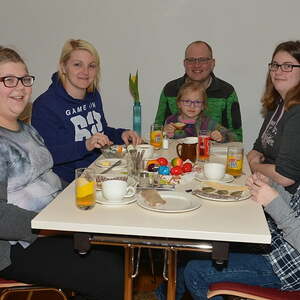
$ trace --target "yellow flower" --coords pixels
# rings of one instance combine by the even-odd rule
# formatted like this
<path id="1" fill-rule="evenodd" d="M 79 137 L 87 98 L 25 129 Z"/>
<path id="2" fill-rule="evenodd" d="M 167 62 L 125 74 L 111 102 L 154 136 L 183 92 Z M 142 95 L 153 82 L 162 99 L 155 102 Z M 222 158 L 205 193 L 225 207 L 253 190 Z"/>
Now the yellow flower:
<path id="1" fill-rule="evenodd" d="M 132 75 L 131 74 L 131 79 L 134 84 L 136 80 L 136 76 Z"/>
<path id="2" fill-rule="evenodd" d="M 129 74 L 129 87 L 131 94 L 133 97 L 135 102 L 139 102 L 140 101 L 139 97 L 138 84 L 138 69 L 136 72 L 136 75 L 133 75 Z"/>

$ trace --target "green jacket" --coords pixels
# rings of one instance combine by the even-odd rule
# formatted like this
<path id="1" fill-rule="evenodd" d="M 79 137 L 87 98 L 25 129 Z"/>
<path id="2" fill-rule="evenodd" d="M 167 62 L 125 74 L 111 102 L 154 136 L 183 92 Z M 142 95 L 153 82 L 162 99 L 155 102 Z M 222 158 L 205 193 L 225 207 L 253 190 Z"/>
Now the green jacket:
<path id="1" fill-rule="evenodd" d="M 242 141 L 243 137 L 242 132 L 242 124 L 239 104 L 237 95 L 232 85 L 216 77 L 212 73 L 212 80 L 211 84 L 206 91 L 208 99 L 207 102 L 207 108 L 204 113 L 217 122 L 231 131 L 236 135 L 238 141 Z M 161 94 L 157 113 L 155 119 L 155 123 L 164 125 L 166 118 L 170 115 L 178 113 L 178 108 L 176 102 L 177 93 L 185 81 L 186 75 L 183 76 L 166 84 Z"/>

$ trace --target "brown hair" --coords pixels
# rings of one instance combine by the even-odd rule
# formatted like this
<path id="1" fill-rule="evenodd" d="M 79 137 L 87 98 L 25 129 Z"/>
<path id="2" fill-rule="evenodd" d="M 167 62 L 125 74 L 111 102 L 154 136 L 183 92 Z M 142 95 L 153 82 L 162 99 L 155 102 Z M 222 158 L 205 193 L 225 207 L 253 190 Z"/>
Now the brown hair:
<path id="1" fill-rule="evenodd" d="M 0 63 L 4 63 L 9 62 L 19 63 L 19 62 L 23 64 L 26 68 L 27 69 L 26 65 L 24 61 L 18 53 L 14 50 L 10 48 L 5 48 L 7 47 L 0 46 Z"/>
<path id="2" fill-rule="evenodd" d="M 88 92 L 93 92 L 99 86 L 100 74 L 100 58 L 98 53 L 94 46 L 90 43 L 84 40 L 79 39 L 75 40 L 76 39 L 70 39 L 63 46 L 59 62 L 59 69 L 58 74 L 59 78 L 64 85 L 65 79 L 65 75 L 62 70 L 62 65 L 65 65 L 70 58 L 71 55 L 73 51 L 78 50 L 85 50 L 89 52 L 92 56 L 94 56 L 97 69 L 97 71 L 95 79 L 87 89 Z"/>
<path id="3" fill-rule="evenodd" d="M 267 73 L 267 77 L 265 86 L 265 90 L 261 100 L 263 107 L 263 111 L 265 112 L 268 110 L 274 110 L 277 104 L 277 102 L 281 96 L 275 88 L 271 80 L 270 71 Z M 283 51 L 289 53 L 293 57 L 300 63 L 300 41 L 289 41 L 279 44 L 276 48 L 272 56 L 272 62 L 274 57 L 278 52 Z M 300 104 L 300 80 L 299 83 L 293 88 L 288 91 L 284 100 L 284 106 L 286 110 L 297 104 Z"/>
<path id="4" fill-rule="evenodd" d="M 187 81 L 189 82 L 185 82 L 180 88 L 178 92 L 176 101 L 178 105 L 178 103 L 182 98 L 183 94 L 186 92 L 198 92 L 203 101 L 204 101 L 203 106 L 203 110 L 206 109 L 207 105 L 207 96 L 206 92 L 201 83 L 200 83 L 196 81 Z"/>

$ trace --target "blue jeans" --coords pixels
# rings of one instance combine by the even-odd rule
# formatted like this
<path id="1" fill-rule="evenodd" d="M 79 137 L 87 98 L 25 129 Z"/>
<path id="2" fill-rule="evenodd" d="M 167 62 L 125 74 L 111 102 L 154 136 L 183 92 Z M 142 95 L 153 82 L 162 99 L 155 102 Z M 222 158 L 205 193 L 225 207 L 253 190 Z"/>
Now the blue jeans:
<path id="1" fill-rule="evenodd" d="M 207 299 L 207 293 L 209 285 L 216 282 L 226 281 L 243 283 L 262 286 L 280 288 L 282 283 L 273 271 L 271 264 L 261 255 L 257 254 L 235 253 L 230 253 L 227 267 L 216 269 L 211 259 L 201 259 L 200 255 L 195 259 L 190 260 L 186 265 L 182 264 L 177 270 L 176 295 L 176 300 L 181 300 L 187 289 L 195 300 L 200 300 Z M 166 288 L 164 284 L 155 291 L 156 295 L 159 300 L 166 300 Z M 213 300 L 220 300 L 224 298 L 220 296 L 215 296 Z"/>
<path id="2" fill-rule="evenodd" d="M 184 270 L 184 278 L 186 287 L 194 299 L 199 300 L 207 299 L 208 286 L 213 283 L 226 281 L 243 283 L 253 285 L 257 285 L 265 287 L 281 288 L 281 282 L 274 272 L 271 265 L 265 257 L 259 254 L 231 253 L 229 255 L 228 266 L 218 271 L 213 265 L 211 260 L 201 259 L 189 261 Z M 215 296 L 213 300 L 220 300 L 224 298 L 220 296 Z"/>

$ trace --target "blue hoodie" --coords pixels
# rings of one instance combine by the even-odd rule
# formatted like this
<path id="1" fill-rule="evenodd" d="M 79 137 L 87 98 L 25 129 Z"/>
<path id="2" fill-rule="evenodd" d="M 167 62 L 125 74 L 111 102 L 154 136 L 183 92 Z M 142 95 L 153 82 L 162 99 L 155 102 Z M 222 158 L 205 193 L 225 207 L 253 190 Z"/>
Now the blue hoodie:
<path id="1" fill-rule="evenodd" d="M 47 147 L 53 156 L 54 164 L 53 170 L 59 176 L 67 182 L 71 182 L 75 176 L 75 169 L 89 166 L 101 153 L 100 149 L 95 149 L 91 152 L 86 149 L 85 141 L 98 131 L 108 136 L 110 140 L 117 144 L 123 144 L 123 140 L 121 139 L 121 135 L 125 129 L 116 129 L 108 126 L 104 115 L 101 97 L 97 89 L 91 93 L 87 93 L 83 100 L 72 98 L 66 91 L 58 78 L 58 74 L 54 73 L 52 77 L 52 83 L 46 92 L 41 95 L 34 101 L 32 112 L 32 124 L 43 138 Z"/>

